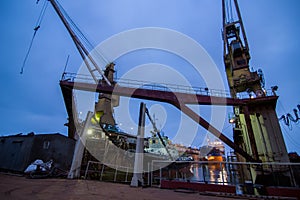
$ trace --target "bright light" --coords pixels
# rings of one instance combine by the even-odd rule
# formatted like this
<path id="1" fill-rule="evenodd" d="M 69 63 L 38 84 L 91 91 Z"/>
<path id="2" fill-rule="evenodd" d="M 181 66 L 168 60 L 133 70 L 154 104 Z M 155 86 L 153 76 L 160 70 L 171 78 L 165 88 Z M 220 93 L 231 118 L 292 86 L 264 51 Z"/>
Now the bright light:
<path id="1" fill-rule="evenodd" d="M 235 123 L 235 118 L 231 118 L 229 121 L 229 123 L 233 123 L 231 124 Z"/>
<path id="2" fill-rule="evenodd" d="M 88 129 L 87 134 L 90 135 L 94 132 L 93 131 L 92 129 Z"/>

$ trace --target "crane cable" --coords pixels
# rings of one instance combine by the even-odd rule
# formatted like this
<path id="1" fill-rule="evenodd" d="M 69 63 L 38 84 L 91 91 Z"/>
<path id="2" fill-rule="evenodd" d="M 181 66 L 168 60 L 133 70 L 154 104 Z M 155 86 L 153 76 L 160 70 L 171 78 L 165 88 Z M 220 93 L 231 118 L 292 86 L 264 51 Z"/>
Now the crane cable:
<path id="1" fill-rule="evenodd" d="M 300 113 L 300 105 L 298 104 L 297 106 L 298 110 L 297 112 L 297 109 L 293 109 L 293 110 L 295 117 L 295 118 L 289 113 L 285 114 L 287 115 L 282 115 L 279 119 L 279 120 L 283 120 L 284 124 L 290 128 L 291 130 L 291 125 L 290 121 L 291 121 L 297 124 L 300 120 L 298 113 L 299 110 Z"/>
<path id="2" fill-rule="evenodd" d="M 34 29 L 33 29 L 34 31 L 33 36 L 31 40 L 30 44 L 24 59 L 23 64 L 21 68 L 20 74 L 23 74 L 26 62 L 28 58 L 29 54 L 31 50 L 32 45 L 37 32 L 39 29 L 45 14 L 45 12 L 47 8 L 48 4 L 48 0 L 46 0 L 43 5 L 41 12 L 36 23 L 36 25 Z M 37 0 L 36 4 L 38 4 L 39 0 Z"/>

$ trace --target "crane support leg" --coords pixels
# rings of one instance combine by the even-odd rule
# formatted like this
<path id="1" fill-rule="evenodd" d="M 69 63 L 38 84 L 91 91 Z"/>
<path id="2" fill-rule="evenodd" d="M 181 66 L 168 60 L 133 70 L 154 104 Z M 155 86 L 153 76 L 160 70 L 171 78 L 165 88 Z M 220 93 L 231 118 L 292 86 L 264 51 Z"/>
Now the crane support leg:
<path id="1" fill-rule="evenodd" d="M 252 162 L 260 162 L 256 159 L 255 159 L 242 149 L 233 142 L 223 134 L 210 124 L 204 119 L 188 107 L 186 105 L 182 105 L 178 106 L 175 106 L 193 120 L 211 133 L 217 137 L 230 147 L 235 150 L 235 152 L 239 154 L 244 157 L 247 161 Z"/>
<path id="2" fill-rule="evenodd" d="M 248 134 L 250 141 L 253 141 L 250 144 L 253 156 L 254 156 L 254 158 L 258 160 L 259 158 L 258 152 L 257 150 L 257 146 L 255 140 L 255 138 L 251 122 L 249 110 L 247 106 L 244 106 L 243 109 L 245 117 L 246 127 L 247 125 Z"/>
<path id="3" fill-rule="evenodd" d="M 144 146 L 144 139 L 145 125 L 146 105 L 146 104 L 142 102 L 140 105 L 139 120 L 138 128 L 138 132 L 137 139 L 135 156 L 134 167 L 134 174 L 131 181 L 131 187 L 137 187 L 141 185 L 143 185 L 143 166 Z"/>

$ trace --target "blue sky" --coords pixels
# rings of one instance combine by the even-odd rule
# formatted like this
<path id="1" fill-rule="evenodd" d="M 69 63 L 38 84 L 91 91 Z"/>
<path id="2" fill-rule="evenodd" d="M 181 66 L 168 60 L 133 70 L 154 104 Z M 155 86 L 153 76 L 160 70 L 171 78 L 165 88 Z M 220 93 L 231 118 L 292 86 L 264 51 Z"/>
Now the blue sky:
<path id="1" fill-rule="evenodd" d="M 24 1 L 11 0 L 9 1 L 1 1 L 0 6 L 1 30 L 0 45 L 0 72 L 1 76 L 0 83 L 1 96 L 0 101 L 1 120 L 0 135 L 5 135 L 30 132 L 43 133 L 60 132 L 66 135 L 67 129 L 63 125 L 67 120 L 67 116 L 59 85 L 59 81 L 62 74 L 67 56 L 71 55 L 67 71 L 76 72 L 82 62 L 69 35 L 51 6 L 49 5 L 40 29 L 37 34 L 25 67 L 24 74 L 20 75 L 20 70 L 33 33 L 33 29 L 40 12 L 43 2 L 36 5 L 36 0 Z M 133 28 L 152 27 L 161 27 L 175 30 L 185 34 L 194 39 L 204 47 L 219 68 L 226 82 L 222 57 L 222 45 L 221 30 L 222 26 L 221 7 L 221 0 L 139 0 L 112 0 L 108 1 L 98 0 L 79 0 L 74 3 L 64 0 L 59 0 L 71 17 L 92 42 L 96 45 L 113 35 Z M 278 93 L 279 97 L 277 109 L 278 116 L 292 111 L 300 101 L 299 75 L 300 39 L 300 15 L 299 11 L 300 4 L 298 0 L 254 0 L 252 1 L 240 1 L 240 6 L 250 46 L 251 66 L 255 69 L 261 68 L 264 72 L 267 89 L 274 85 L 279 85 Z M 131 69 L 131 66 L 151 62 L 164 62 L 156 52 L 150 52 L 152 56 L 143 59 L 136 60 L 134 54 L 123 57 L 116 61 L 119 76 Z M 300 126 L 294 124 L 291 131 L 281 123 L 285 140 L 289 151 L 300 151 Z M 169 131 L 177 126 L 171 122 L 177 120 L 176 112 L 166 105 L 162 104 L 174 119 L 168 117 L 165 129 Z M 186 76 L 193 72 L 189 67 L 181 69 L 179 65 L 174 67 Z M 130 101 L 133 112 L 138 109 L 139 100 Z M 223 128 L 228 137 L 232 137 L 231 128 L 226 124 Z M 191 79 L 191 84 L 199 86 L 197 82 Z M 133 121 L 137 118 L 137 114 L 132 114 Z M 199 142 L 204 137 L 199 133 L 199 138 Z M 174 64 L 174 61 L 167 64 Z"/>

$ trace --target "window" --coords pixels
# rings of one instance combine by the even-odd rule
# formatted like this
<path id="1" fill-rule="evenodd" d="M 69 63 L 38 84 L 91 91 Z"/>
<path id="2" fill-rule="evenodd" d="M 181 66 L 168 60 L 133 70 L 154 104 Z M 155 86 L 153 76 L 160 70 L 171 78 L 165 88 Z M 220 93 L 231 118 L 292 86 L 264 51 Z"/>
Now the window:
<path id="1" fill-rule="evenodd" d="M 44 141 L 43 145 L 43 149 L 49 149 L 50 143 L 50 141 Z"/>

